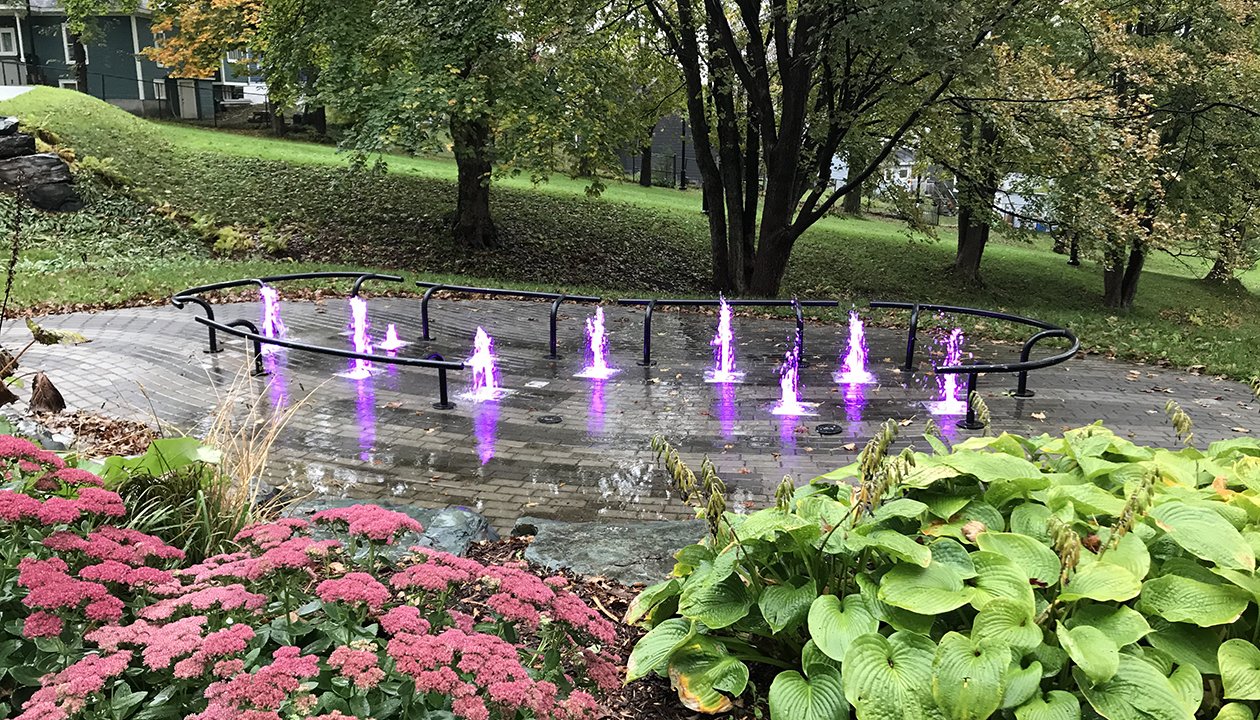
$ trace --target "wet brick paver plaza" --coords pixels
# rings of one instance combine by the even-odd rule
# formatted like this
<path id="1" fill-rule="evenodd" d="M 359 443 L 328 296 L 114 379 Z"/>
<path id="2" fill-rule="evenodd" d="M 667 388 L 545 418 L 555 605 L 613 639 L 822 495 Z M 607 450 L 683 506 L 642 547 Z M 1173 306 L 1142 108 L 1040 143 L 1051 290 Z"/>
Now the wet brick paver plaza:
<path id="1" fill-rule="evenodd" d="M 503 531 L 522 515 L 588 519 L 677 519 L 691 514 L 671 494 L 648 443 L 653 434 L 664 434 L 695 464 L 707 453 L 730 488 L 735 507 L 761 506 L 785 474 L 801 482 L 852 461 L 867 438 L 887 419 L 911 421 L 900 429 L 904 443 L 919 438 L 930 415 L 922 404 L 937 396 L 937 379 L 928 372 L 932 338 L 921 332 L 921 370 L 913 374 L 896 372 L 906 344 L 904 330 L 869 329 L 871 365 L 880 385 L 842 388 L 830 379 L 848 334 L 845 326 L 808 321 L 805 346 L 810 365 L 801 371 L 802 400 L 818 404 L 815 417 L 780 418 L 769 412 L 780 391 L 775 371 L 794 325 L 791 319 L 737 316 L 735 326 L 743 385 L 712 385 L 703 380 L 712 360 L 713 314 L 658 309 L 653 323 L 654 367 L 641 368 L 642 309 L 606 307 L 612 362 L 621 372 L 606 382 L 572 377 L 584 364 L 583 321 L 591 307 L 563 306 L 560 326 L 561 360 L 547 361 L 548 305 L 532 301 L 436 299 L 431 308 L 433 341 L 410 344 L 400 353 L 419 357 L 435 351 L 452 360 L 467 357 L 477 325 L 494 336 L 504 386 L 513 392 L 498 402 L 476 403 L 462 397 L 468 374 L 451 373 L 453 411 L 432 409 L 438 390 L 435 370 L 378 366 L 379 374 L 360 382 L 336 376 L 348 361 L 287 350 L 265 357 L 270 376 L 247 381 L 253 399 L 276 407 L 300 403 L 273 452 L 272 482 L 326 495 L 477 509 Z M 206 429 L 218 401 L 241 378 L 245 362 L 243 342 L 230 338 L 223 353 L 206 355 L 206 333 L 189 309 L 143 308 L 48 318 L 47 326 L 80 331 L 93 341 L 82 346 L 32 349 L 22 366 L 46 370 L 72 407 L 143 419 L 159 418 L 190 433 Z M 1239 436 L 1238 427 L 1260 432 L 1260 407 L 1243 384 L 1091 357 L 1080 357 L 1030 376 L 1036 398 L 1021 400 L 1003 394 L 1015 384 L 1013 375 L 981 377 L 979 389 L 991 409 L 994 429 L 1037 434 L 1102 420 L 1115 431 L 1143 444 L 1177 445 L 1162 408 L 1174 398 L 1193 416 L 1198 442 Z M 284 304 L 290 339 L 348 349 L 346 300 Z M 395 322 L 404 341 L 419 339 L 419 302 L 412 299 L 374 299 L 370 301 L 373 337 Z M 219 319 L 259 319 L 259 306 L 251 303 L 215 306 Z M 977 358 L 1016 360 L 1017 345 L 974 348 Z M 23 346 L 29 337 L 18 323 L 8 324 L 1 339 L 6 347 Z M 936 418 L 949 440 L 969 437 L 948 418 Z M 823 437 L 815 428 L 821 423 L 839 423 L 842 433 Z M 540 424 L 547 415 L 560 417 L 559 425 Z"/>

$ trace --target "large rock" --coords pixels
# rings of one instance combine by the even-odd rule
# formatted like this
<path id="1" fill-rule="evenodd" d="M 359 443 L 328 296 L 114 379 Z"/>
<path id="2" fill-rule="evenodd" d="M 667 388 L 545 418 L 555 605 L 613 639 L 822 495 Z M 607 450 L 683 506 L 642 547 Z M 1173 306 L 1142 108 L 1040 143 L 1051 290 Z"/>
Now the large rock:
<path id="1" fill-rule="evenodd" d="M 0 136 L 0 159 L 5 159 L 36 154 L 36 149 L 35 140 L 32 136 L 25 134 L 13 134 L 15 135 Z"/>
<path id="2" fill-rule="evenodd" d="M 10 190 L 22 188 L 27 199 L 36 207 L 43 210 L 57 212 L 68 212 L 82 209 L 84 204 L 72 185 L 72 178 L 68 167 L 61 157 L 52 153 L 43 153 L 0 160 L 0 186 Z"/>
<path id="3" fill-rule="evenodd" d="M 411 546 L 428 547 L 462 556 L 474 542 L 499 539 L 497 534 L 486 518 L 475 512 L 462 508 L 433 509 L 385 501 L 369 501 L 349 499 L 313 498 L 291 506 L 285 511 L 285 516 L 308 518 L 319 511 L 359 504 L 372 504 L 403 513 L 418 521 L 425 530 L 421 533 L 407 533 L 391 547 L 385 554 L 395 560 L 405 555 Z"/>
<path id="4" fill-rule="evenodd" d="M 604 576 L 625 584 L 657 582 L 668 576 L 674 566 L 674 554 L 684 547 L 695 543 L 707 533 L 704 521 L 647 521 L 630 524 L 617 524 L 605 522 L 571 522 L 523 516 L 515 525 L 512 535 L 535 535 L 525 554 L 527 560 L 553 570 L 565 569 L 586 576 Z"/>
<path id="5" fill-rule="evenodd" d="M 0 137 L 10 136 L 16 133 L 19 127 L 19 121 L 18 117 L 8 116 L 0 118 Z"/>

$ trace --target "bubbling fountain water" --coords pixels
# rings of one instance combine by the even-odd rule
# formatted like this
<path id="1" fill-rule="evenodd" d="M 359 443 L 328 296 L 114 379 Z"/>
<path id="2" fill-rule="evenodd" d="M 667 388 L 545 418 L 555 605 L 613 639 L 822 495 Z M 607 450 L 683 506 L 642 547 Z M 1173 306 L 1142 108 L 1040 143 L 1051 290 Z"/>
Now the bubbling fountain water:
<path id="1" fill-rule="evenodd" d="M 263 336 L 268 338 L 283 339 L 287 336 L 287 329 L 281 317 L 280 306 L 280 300 L 278 292 L 274 287 L 264 286 L 259 289 L 263 312 L 261 326 Z M 265 355 L 282 350 L 277 346 L 265 344 L 262 351 Z"/>
<path id="2" fill-rule="evenodd" d="M 494 400 L 500 397 L 501 391 L 497 366 L 493 350 L 493 340 L 482 327 L 478 327 L 475 335 L 473 355 L 465 362 L 473 373 L 468 398 L 478 401 Z"/>
<path id="3" fill-rule="evenodd" d="M 710 344 L 714 347 L 714 368 L 706 373 L 706 381 L 714 383 L 733 383 L 742 381 L 744 374 L 735 370 L 735 357 L 734 336 L 732 328 L 732 314 L 730 305 L 726 302 L 725 298 L 720 296 L 719 321 L 716 333 Z"/>
<path id="4" fill-rule="evenodd" d="M 369 332 L 369 325 L 367 304 L 365 300 L 357 296 L 350 298 L 351 318 L 351 336 L 355 352 L 366 354 L 373 354 L 373 348 Z M 360 380 L 371 377 L 373 373 L 373 367 L 370 361 L 361 358 L 357 358 L 352 361 L 352 367 L 344 376 L 351 379 Z"/>
<path id="5" fill-rule="evenodd" d="M 868 355 L 868 347 L 863 323 L 857 311 L 853 309 L 849 315 L 849 339 L 846 353 L 841 364 L 841 368 L 834 376 L 835 382 L 843 384 L 870 384 L 876 382 L 876 376 L 867 369 Z"/>
<path id="6" fill-rule="evenodd" d="M 605 329 L 603 307 L 597 307 L 594 316 L 586 319 L 586 332 L 588 339 L 588 365 L 580 372 L 574 377 L 596 379 L 608 379 L 620 371 L 608 365 L 608 339 Z"/>
<path id="7" fill-rule="evenodd" d="M 779 370 L 781 395 L 779 402 L 772 410 L 772 414 L 784 416 L 797 416 L 813 414 L 808 406 L 799 400 L 799 370 L 800 360 L 799 356 L 800 346 L 798 337 L 794 342 L 790 343 L 782 365 Z"/>
<path id="8" fill-rule="evenodd" d="M 951 373 L 938 376 L 938 385 L 940 389 L 940 396 L 939 400 L 930 404 L 931 411 L 936 414 L 945 415 L 961 415 L 967 413 L 967 402 L 965 386 L 960 385 L 960 375 Z M 954 328 L 945 339 L 945 357 L 943 362 L 944 366 L 957 366 L 962 360 L 962 350 L 965 340 L 962 328 Z"/>
<path id="9" fill-rule="evenodd" d="M 386 337 L 379 345 L 380 349 L 392 352 L 396 351 L 410 344 L 410 343 L 401 340 L 398 335 L 394 324 L 390 323 L 387 327 Z"/>

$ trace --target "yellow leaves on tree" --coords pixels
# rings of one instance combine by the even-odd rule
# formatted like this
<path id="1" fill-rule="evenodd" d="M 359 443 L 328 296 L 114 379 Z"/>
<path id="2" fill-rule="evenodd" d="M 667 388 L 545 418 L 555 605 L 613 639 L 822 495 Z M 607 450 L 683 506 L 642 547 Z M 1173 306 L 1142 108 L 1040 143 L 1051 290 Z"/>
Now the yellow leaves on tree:
<path id="1" fill-rule="evenodd" d="M 260 52 L 258 32 L 263 0 L 176 0 L 162 6 L 154 20 L 155 47 L 147 48 L 142 52 L 146 57 L 170 68 L 174 77 L 209 77 L 219 70 L 224 54 L 230 51 L 248 49 Z"/>

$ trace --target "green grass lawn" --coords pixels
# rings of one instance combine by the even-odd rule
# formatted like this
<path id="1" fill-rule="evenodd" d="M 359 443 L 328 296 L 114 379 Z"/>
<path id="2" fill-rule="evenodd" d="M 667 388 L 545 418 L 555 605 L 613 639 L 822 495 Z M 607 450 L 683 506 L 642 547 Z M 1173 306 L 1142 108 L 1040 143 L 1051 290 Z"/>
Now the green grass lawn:
<path id="1" fill-rule="evenodd" d="M 557 176 L 537 186 L 524 177 L 496 178 L 492 208 L 505 246 L 494 252 L 470 253 L 449 241 L 443 218 L 454 209 L 454 165 L 449 159 L 389 156 L 385 174 L 349 174 L 347 155 L 330 146 L 141 120 L 79 93 L 41 87 L 0 105 L 0 111 L 53 130 L 79 154 L 110 158 L 132 184 L 122 191 L 84 180 L 90 209 L 72 216 L 43 216 L 33 225 L 14 286 L 19 307 L 105 306 L 159 300 L 188 285 L 245 275 L 349 267 L 392 270 L 426 278 L 601 294 L 706 295 L 708 239 L 699 194 L 613 181 L 599 198 L 587 197 L 585 180 Z M 1212 287 L 1198 280 L 1207 268 L 1159 254 L 1149 260 L 1135 311 L 1117 315 L 1100 307 L 1101 271 L 1092 260 L 1074 269 L 1044 241 L 997 240 L 985 254 L 983 289 L 960 287 L 945 270 L 953 258 L 953 228 L 941 227 L 936 239 L 913 235 L 899 225 L 877 219 L 825 218 L 799 240 L 784 286 L 785 295 L 840 297 L 859 304 L 873 298 L 928 301 L 1002 309 L 1072 326 L 1092 350 L 1245 378 L 1260 373 L 1260 270 L 1244 276 L 1245 289 Z M 287 258 L 248 261 L 216 258 L 187 221 L 193 215 L 248 228 L 266 228 L 289 238 Z M 980 331 L 1012 338 L 1025 332 L 984 323 Z"/>

